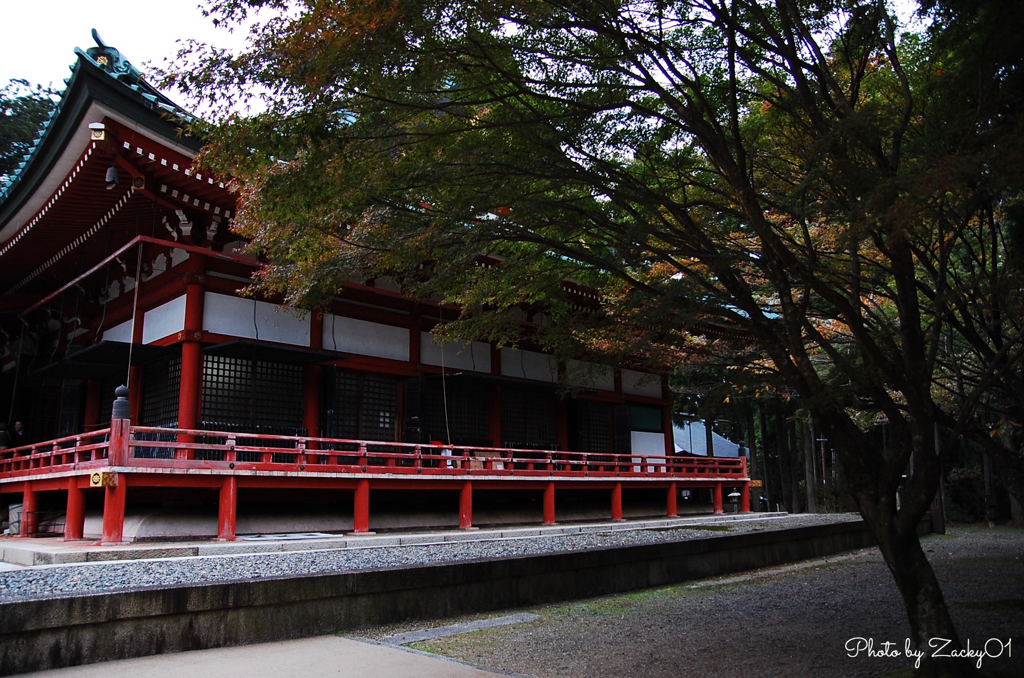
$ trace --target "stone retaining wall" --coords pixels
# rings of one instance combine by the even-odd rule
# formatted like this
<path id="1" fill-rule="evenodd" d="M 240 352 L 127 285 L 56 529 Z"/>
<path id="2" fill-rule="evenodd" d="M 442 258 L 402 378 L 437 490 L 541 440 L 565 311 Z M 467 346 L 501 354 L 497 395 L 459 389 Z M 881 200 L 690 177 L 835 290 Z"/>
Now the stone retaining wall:
<path id="1" fill-rule="evenodd" d="M 0 603 L 0 675 L 4 675 L 155 654 L 274 641 L 342 632 L 409 619 L 429 619 L 611 594 L 766 567 L 871 546 L 872 540 L 863 521 L 715 537 L 688 541 L 484 561 L 187 586 L 140 589 L 100 595 Z"/>

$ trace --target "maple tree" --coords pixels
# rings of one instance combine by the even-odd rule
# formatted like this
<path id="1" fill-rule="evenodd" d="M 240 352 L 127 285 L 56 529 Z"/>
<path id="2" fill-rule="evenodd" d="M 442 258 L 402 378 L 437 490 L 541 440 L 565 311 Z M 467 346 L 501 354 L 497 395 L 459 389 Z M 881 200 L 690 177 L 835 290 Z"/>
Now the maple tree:
<path id="1" fill-rule="evenodd" d="M 47 121 L 56 104 L 58 93 L 47 87 L 37 85 L 33 87 L 25 79 L 11 79 L 0 91 L 0 188 L 9 183 L 12 175 L 29 152 L 33 141 L 39 134 L 42 124 Z"/>
<path id="2" fill-rule="evenodd" d="M 256 283 L 298 305 L 322 305 L 349 279 L 394 278 L 410 295 L 438 295 L 462 308 L 462 316 L 443 329 L 449 336 L 518 342 L 528 319 L 531 339 L 562 355 L 634 355 L 656 363 L 702 359 L 772 378 L 797 396 L 836 449 L 852 494 L 903 595 L 914 643 L 958 636 L 915 530 L 936 494 L 943 456 L 958 439 L 992 424 L 986 409 L 1003 412 L 1002 431 L 1021 420 L 1020 268 L 1010 264 L 1021 167 L 1017 68 L 1007 31 L 1021 10 L 1002 0 L 927 2 L 934 24 L 916 35 L 901 35 L 896 20 L 882 0 L 501 1 L 449 3 L 371 0 L 301 3 L 217 0 L 208 7 L 220 22 L 235 23 L 265 5 L 282 12 L 254 28 L 248 52 L 235 56 L 194 44 L 174 82 L 221 111 L 202 162 L 235 178 L 241 200 L 235 227 L 269 258 Z M 265 111 L 251 116 L 230 111 L 245 97 L 262 98 Z M 887 423 L 892 444 L 878 450 L 869 433 L 879 420 Z M 582 304 L 565 282 L 598 292 L 600 305 Z M 1004 49 L 979 50 L 978 33 L 998 36 Z"/>

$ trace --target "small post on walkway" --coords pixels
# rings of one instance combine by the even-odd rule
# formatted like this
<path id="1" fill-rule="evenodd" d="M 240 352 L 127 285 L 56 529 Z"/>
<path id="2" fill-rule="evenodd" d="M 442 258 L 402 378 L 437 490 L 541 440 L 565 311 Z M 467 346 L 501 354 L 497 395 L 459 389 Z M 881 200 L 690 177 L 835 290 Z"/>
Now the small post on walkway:
<path id="1" fill-rule="evenodd" d="M 461 486 L 460 494 L 459 528 L 465 530 L 472 529 L 472 482 L 467 481 Z"/>
<path id="2" fill-rule="evenodd" d="M 713 488 L 713 512 L 716 514 L 723 514 L 724 512 L 723 506 L 722 483 L 714 483 Z"/>
<path id="3" fill-rule="evenodd" d="M 68 492 L 64 536 L 65 541 L 78 540 L 83 539 L 85 512 L 85 492 L 79 485 L 80 476 L 70 476 L 68 480 Z"/>
<path id="4" fill-rule="evenodd" d="M 611 517 L 613 521 L 623 521 L 622 506 L 622 486 L 621 482 L 614 483 L 611 495 Z"/>
<path id="5" fill-rule="evenodd" d="M 543 497 L 543 525 L 555 525 L 555 486 L 554 482 L 548 482 L 545 486 Z"/>
<path id="6" fill-rule="evenodd" d="M 354 517 L 353 532 L 357 534 L 364 534 L 369 532 L 369 479 L 362 479 L 357 482 L 354 497 Z"/>
<path id="7" fill-rule="evenodd" d="M 677 508 L 677 486 L 675 482 L 669 484 L 667 492 L 667 512 L 666 510 L 667 517 L 677 517 L 678 513 Z"/>
<path id="8" fill-rule="evenodd" d="M 237 503 L 237 477 L 232 475 L 224 478 L 220 489 L 219 498 L 218 535 L 218 541 L 236 541 Z"/>

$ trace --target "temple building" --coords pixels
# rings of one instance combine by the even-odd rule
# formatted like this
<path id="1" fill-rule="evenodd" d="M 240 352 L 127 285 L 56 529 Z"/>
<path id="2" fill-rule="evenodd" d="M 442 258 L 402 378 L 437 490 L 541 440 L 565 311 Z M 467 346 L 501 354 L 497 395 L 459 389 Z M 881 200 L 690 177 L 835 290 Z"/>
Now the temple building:
<path id="1" fill-rule="evenodd" d="M 704 492 L 708 510 L 722 510 L 722 492 L 747 494 L 746 459 L 698 459 L 676 455 L 666 377 L 623 366 L 560 362 L 532 346 L 499 348 L 483 342 L 440 345 L 431 330 L 456 315 L 458 309 L 406 296 L 388 279 L 343 285 L 329 310 L 313 313 L 280 307 L 280 299 L 241 295 L 260 263 L 230 229 L 236 203 L 227 178 L 210 176 L 192 163 L 203 143 L 189 134 L 190 117 L 93 31 L 97 46 L 80 50 L 61 100 L 31 153 L 0 195 L 0 339 L 3 355 L 0 418 L 21 422 L 30 440 L 0 451 L 0 507 L 23 536 L 59 531 L 67 539 L 100 538 L 107 544 L 148 537 L 220 537 L 276 531 L 365 531 L 403 525 L 473 525 L 475 521 L 552 522 L 572 505 L 584 518 L 591 503 L 602 516 L 620 519 L 634 507 L 673 516 L 683 489 Z M 566 287 L 587 304 L 588 290 Z"/>

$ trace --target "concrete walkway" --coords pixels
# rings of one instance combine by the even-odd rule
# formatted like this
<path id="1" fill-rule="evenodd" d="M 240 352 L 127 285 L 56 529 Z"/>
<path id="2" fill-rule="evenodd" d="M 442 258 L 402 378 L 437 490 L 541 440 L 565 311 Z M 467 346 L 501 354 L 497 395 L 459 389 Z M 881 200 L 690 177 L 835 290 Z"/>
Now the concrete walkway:
<path id="1" fill-rule="evenodd" d="M 287 678 L 292 676 L 310 678 L 490 678 L 510 675 L 484 671 L 465 664 L 391 646 L 366 642 L 338 636 L 324 636 L 313 638 L 246 646 L 187 652 L 107 662 L 20 675 L 38 678 L 207 678 Z"/>

